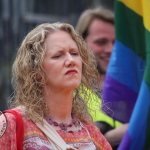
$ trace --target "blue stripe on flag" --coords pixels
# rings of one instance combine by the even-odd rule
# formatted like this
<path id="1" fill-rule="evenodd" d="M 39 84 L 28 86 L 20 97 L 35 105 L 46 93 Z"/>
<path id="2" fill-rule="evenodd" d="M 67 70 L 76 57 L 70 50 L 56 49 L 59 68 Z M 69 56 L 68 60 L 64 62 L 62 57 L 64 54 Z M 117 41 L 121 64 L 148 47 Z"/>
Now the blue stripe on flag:
<path id="1" fill-rule="evenodd" d="M 129 149 L 132 149 L 136 147 L 138 142 L 138 145 L 137 150 L 141 150 L 143 148 L 145 140 L 147 124 L 146 125 L 148 112 L 150 105 L 150 92 L 148 87 L 146 83 L 143 80 L 140 91 L 137 101 L 137 102 L 134 108 L 133 113 L 131 117 L 130 124 L 128 131 L 131 137 L 132 142 L 131 143 L 131 148 Z"/>
<path id="2" fill-rule="evenodd" d="M 107 72 L 109 76 L 113 78 L 119 82 L 125 85 L 133 90 L 133 91 L 138 92 L 141 84 L 142 79 L 145 66 L 146 65 L 145 60 L 144 60 L 138 56 L 129 48 L 124 45 L 118 41 L 116 41 L 114 46 L 113 53 L 112 52 L 110 63 L 109 63 Z"/>
<path id="3" fill-rule="evenodd" d="M 136 150 L 142 150 L 144 145 L 146 136 L 146 131 L 147 125 L 146 123 L 148 118 L 148 112 L 150 105 L 150 92 L 148 87 L 146 83 L 143 80 L 141 87 L 139 95 L 132 114 L 128 129 L 127 133 L 126 133 L 122 142 L 118 150 L 127 150 L 126 148 L 129 147 L 131 148 L 129 150 L 133 150 L 136 146 Z"/>

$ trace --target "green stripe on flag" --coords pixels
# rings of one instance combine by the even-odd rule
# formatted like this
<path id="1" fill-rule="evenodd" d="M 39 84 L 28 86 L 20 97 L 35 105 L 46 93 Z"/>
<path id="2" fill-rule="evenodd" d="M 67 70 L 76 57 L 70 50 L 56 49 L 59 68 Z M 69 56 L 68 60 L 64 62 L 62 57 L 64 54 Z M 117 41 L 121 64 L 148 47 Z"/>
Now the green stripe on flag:
<path id="1" fill-rule="evenodd" d="M 146 34 L 145 38 L 146 36 L 146 42 L 145 40 L 146 44 L 146 66 L 144 74 L 144 80 L 147 84 L 149 88 L 150 91 L 150 78 L 149 80 L 150 76 L 150 32 L 147 30 L 145 30 L 145 36 Z"/>
<path id="2" fill-rule="evenodd" d="M 146 59 L 145 50 L 145 38 L 144 40 L 145 34 L 145 29 L 143 23 L 143 18 L 127 7 L 123 4 L 123 3 L 119 2 L 115 4 L 118 6 L 114 8 L 116 8 L 115 13 L 116 11 L 115 16 L 116 36 L 118 41 L 122 42 L 124 45 L 132 49 L 136 54 L 137 55 L 144 59 Z M 138 32 L 138 36 L 137 34 Z"/>

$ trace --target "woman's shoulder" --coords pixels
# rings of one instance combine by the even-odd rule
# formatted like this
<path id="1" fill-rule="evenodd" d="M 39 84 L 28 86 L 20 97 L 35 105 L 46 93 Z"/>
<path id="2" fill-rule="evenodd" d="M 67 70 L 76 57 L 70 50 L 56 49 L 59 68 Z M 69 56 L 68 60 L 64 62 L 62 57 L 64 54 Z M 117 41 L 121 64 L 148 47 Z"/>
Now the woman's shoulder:
<path id="1" fill-rule="evenodd" d="M 18 108 L 14 108 L 14 109 L 7 110 L 5 111 L 5 115 L 7 119 L 7 121 L 9 124 L 16 123 L 16 124 L 19 123 L 20 124 L 22 122 L 25 129 L 29 127 L 30 128 L 37 128 L 37 127 L 33 121 L 29 118 L 28 118 L 22 109 Z"/>
<path id="2" fill-rule="evenodd" d="M 95 123 L 89 122 L 82 122 L 82 124 L 89 130 L 87 131 L 91 131 L 94 132 L 92 131 L 100 132 L 98 128 L 93 124 Z"/>
<path id="3" fill-rule="evenodd" d="M 30 124 L 30 125 L 34 123 L 29 119 L 28 119 L 21 109 L 17 108 L 13 108 L 15 109 L 9 109 L 4 111 L 3 113 L 6 119 L 6 122 L 7 126 L 14 127 L 14 129 L 17 129 L 15 127 L 17 124 L 17 123 L 21 124 L 21 121 L 25 127 L 27 125 L 25 124 Z"/>
<path id="4" fill-rule="evenodd" d="M 99 135 L 101 137 L 103 137 L 102 133 L 100 131 L 94 124 L 94 123 L 89 122 L 87 123 L 84 122 L 83 124 L 88 130 L 91 136 L 96 137 L 94 136 Z"/>
<path id="5" fill-rule="evenodd" d="M 5 110 L 0 117 L 0 120 L 1 122 L 4 121 L 4 117 L 6 120 L 7 125 L 9 123 L 10 124 L 11 123 L 15 123 L 16 122 L 16 118 L 15 117 L 12 113 L 8 112 L 11 110 Z"/>
<path id="6" fill-rule="evenodd" d="M 16 119 L 14 115 L 8 112 L 3 112 L 2 114 L 1 112 L 0 119 L 0 133 L 1 131 L 0 140 L 0 149 L 4 149 L 8 150 L 11 149 L 12 146 L 12 149 L 16 150 L 16 137 L 15 139 L 16 135 Z"/>
<path id="7" fill-rule="evenodd" d="M 95 123 L 88 122 L 90 123 L 83 123 L 83 124 L 87 129 L 88 130 L 91 137 L 93 141 L 96 145 L 98 147 L 103 150 L 112 150 L 112 149 L 109 143 L 108 142 L 97 127 L 93 124 Z"/>
<path id="8" fill-rule="evenodd" d="M 19 117 L 23 117 L 23 114 L 21 110 L 19 109 L 13 108 L 15 109 L 10 109 L 3 111 L 3 113 L 5 116 L 7 120 L 7 122 L 16 122 L 16 115 L 21 116 Z"/>

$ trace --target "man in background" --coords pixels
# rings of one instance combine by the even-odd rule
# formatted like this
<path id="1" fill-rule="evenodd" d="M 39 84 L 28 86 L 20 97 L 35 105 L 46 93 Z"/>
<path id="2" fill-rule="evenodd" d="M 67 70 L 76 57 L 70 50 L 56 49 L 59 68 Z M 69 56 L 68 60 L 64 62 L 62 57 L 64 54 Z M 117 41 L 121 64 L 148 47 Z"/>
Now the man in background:
<path id="1" fill-rule="evenodd" d="M 97 70 L 98 68 L 100 74 L 104 77 L 106 72 L 107 68 L 111 55 L 115 39 L 114 15 L 114 13 L 108 10 L 101 7 L 100 8 L 92 9 L 85 10 L 80 17 L 76 27 L 76 30 L 80 33 L 87 44 L 94 54 L 97 62 Z M 91 114 L 94 119 L 93 119 L 96 124 L 100 129 L 101 131 L 110 143 L 112 145 L 113 149 L 116 149 L 120 142 L 127 128 L 127 125 L 123 125 L 121 126 L 120 127 L 121 123 L 115 120 L 99 111 L 100 112 L 96 112 L 96 116 L 93 115 L 95 114 Z M 100 87 L 102 87 L 103 83 L 103 78 L 100 82 Z M 101 93 L 96 93 L 99 95 L 99 99 L 101 97 Z"/>
<path id="2" fill-rule="evenodd" d="M 77 31 L 81 34 L 87 43 L 89 47 L 93 52 L 96 58 L 98 66 L 98 69 L 101 74 L 105 74 L 111 54 L 115 39 L 114 17 L 114 15 L 112 12 L 102 8 L 99 8 L 91 10 L 90 9 L 85 11 L 80 17 L 76 27 Z"/>

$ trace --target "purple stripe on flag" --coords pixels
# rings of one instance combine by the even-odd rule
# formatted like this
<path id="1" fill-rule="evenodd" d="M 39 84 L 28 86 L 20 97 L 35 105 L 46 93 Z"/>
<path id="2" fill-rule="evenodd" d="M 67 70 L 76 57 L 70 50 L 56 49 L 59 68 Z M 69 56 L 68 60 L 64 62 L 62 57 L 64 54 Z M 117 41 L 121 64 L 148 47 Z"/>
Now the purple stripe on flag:
<path id="1" fill-rule="evenodd" d="M 114 79 L 112 78 L 107 74 L 105 78 L 105 83 L 103 89 L 103 103 L 102 110 L 108 115 L 115 119 L 124 123 L 129 122 L 130 117 L 133 110 L 134 105 L 137 98 L 137 93 L 128 87 L 120 83 Z M 110 109 L 107 108 L 107 105 L 110 108 Z M 110 111 L 111 108 L 112 111 Z M 112 105 L 109 105 L 110 104 Z"/>
<path id="2" fill-rule="evenodd" d="M 134 51 L 122 43 L 116 40 L 114 45 L 113 50 L 111 57 L 110 62 L 107 69 L 107 74 L 111 76 L 111 77 L 124 85 L 128 86 L 129 88 L 138 93 L 142 80 L 144 71 L 145 69 L 146 64 L 145 60 L 144 60 L 140 57 L 135 54 Z"/>
<path id="3" fill-rule="evenodd" d="M 118 149 L 119 150 L 130 150 L 131 140 L 129 135 L 127 131 L 124 136 L 124 140 L 122 140 L 120 145 Z"/>

